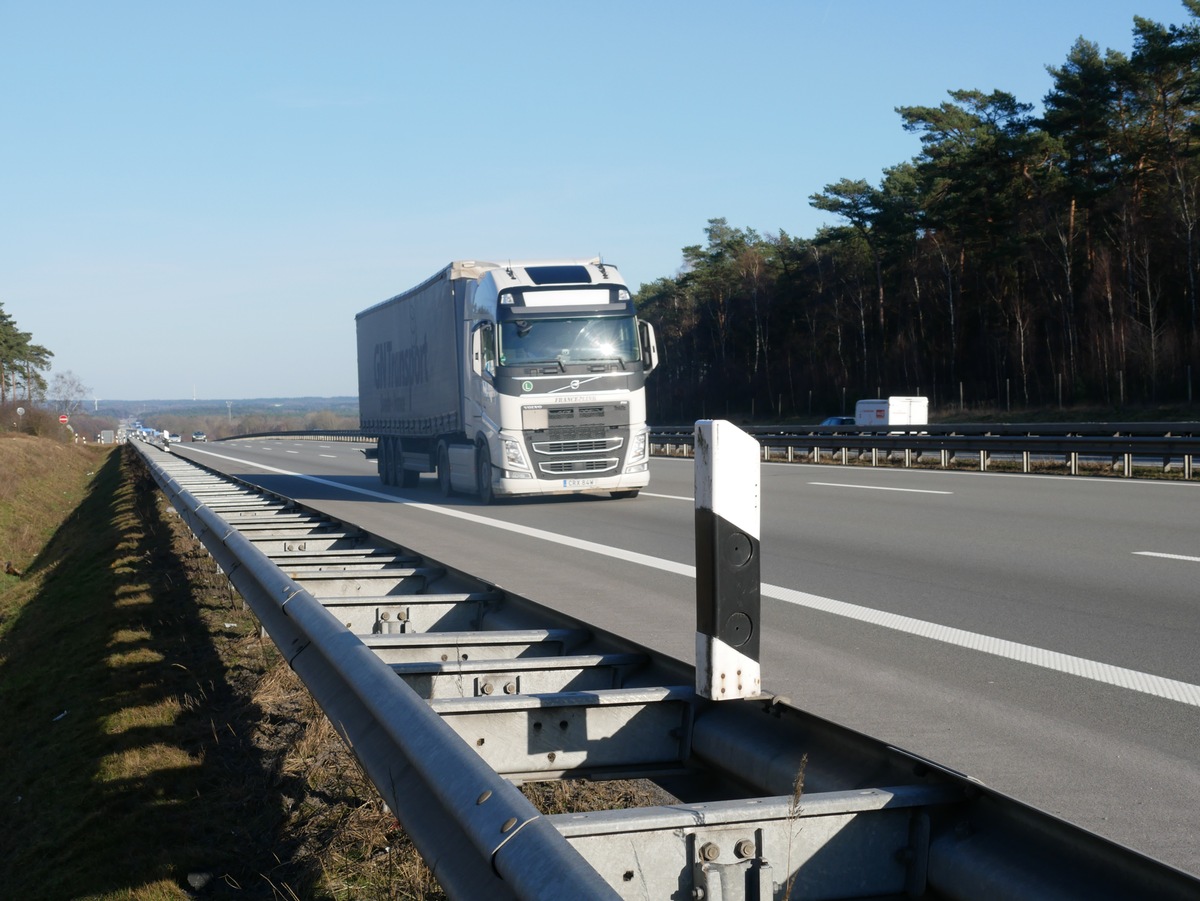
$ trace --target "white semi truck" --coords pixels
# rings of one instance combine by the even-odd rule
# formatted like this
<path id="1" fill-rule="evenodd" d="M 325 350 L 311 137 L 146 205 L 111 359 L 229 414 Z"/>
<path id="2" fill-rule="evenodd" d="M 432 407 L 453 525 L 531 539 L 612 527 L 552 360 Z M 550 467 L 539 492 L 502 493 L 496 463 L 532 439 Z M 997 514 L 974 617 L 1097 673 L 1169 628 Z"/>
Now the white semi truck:
<path id="1" fill-rule="evenodd" d="M 633 497 L 648 484 L 649 436 L 646 424 L 645 379 L 658 363 L 653 327 L 637 319 L 631 293 L 616 268 L 597 259 L 500 264 L 480 261 L 455 261 L 418 286 L 361 312 L 356 316 L 361 430 L 378 441 L 378 472 L 384 484 L 414 487 L 420 473 L 436 472 L 441 493 L 475 493 L 486 503 L 497 497 L 604 491 L 615 497 Z"/>
<path id="2" fill-rule="evenodd" d="M 923 396 L 892 396 L 885 399 L 870 399 L 857 401 L 855 412 L 855 425 L 861 428 L 928 425 L 928 398 Z"/>

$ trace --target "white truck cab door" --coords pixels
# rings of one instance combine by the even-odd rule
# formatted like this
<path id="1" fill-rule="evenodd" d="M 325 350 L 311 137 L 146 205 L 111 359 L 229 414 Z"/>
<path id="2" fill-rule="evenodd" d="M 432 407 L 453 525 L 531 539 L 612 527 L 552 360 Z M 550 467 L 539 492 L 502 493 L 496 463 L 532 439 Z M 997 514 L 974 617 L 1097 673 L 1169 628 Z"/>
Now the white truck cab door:
<path id="1" fill-rule="evenodd" d="M 493 382 L 496 366 L 496 334 L 494 322 L 482 321 L 472 326 L 470 346 L 472 371 L 468 380 L 468 397 L 467 410 L 471 420 L 470 425 L 493 435 L 498 428 L 499 398 Z"/>

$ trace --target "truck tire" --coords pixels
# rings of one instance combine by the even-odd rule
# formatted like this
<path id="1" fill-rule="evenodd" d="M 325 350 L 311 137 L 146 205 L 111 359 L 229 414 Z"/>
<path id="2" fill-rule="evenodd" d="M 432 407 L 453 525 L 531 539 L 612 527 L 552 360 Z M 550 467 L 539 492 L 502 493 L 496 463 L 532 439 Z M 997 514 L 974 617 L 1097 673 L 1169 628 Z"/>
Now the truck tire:
<path id="1" fill-rule="evenodd" d="M 487 506 L 495 500 L 492 483 L 492 466 L 487 445 L 482 445 L 477 448 L 476 463 L 476 486 L 478 495 L 482 504 Z"/>
<path id="2" fill-rule="evenodd" d="M 452 492 L 452 487 L 448 446 L 443 442 L 439 442 L 437 449 L 437 475 L 439 491 L 443 497 L 449 497 Z"/>

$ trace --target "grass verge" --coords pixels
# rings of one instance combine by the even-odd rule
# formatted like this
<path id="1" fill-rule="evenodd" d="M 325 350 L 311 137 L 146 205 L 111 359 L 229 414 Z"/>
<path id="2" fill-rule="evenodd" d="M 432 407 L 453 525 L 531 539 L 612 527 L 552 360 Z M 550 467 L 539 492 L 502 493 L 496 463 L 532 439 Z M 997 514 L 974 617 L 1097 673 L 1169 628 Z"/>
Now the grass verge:
<path id="1" fill-rule="evenodd" d="M 43 441 L 31 463 L 27 448 L 0 441 L 0 469 L 18 461 L 25 469 L 17 492 L 0 500 L 0 522 L 20 520 L 29 546 L 46 540 L 19 578 L 1 575 L 0 596 L 0 800 L 0 884 L 6 897 L 134 899 L 209 897 L 270 898 L 438 897 L 440 893 L 344 747 L 269 641 L 259 640 L 256 622 L 201 548 L 167 508 L 144 470 L 129 452 L 59 452 Z"/>

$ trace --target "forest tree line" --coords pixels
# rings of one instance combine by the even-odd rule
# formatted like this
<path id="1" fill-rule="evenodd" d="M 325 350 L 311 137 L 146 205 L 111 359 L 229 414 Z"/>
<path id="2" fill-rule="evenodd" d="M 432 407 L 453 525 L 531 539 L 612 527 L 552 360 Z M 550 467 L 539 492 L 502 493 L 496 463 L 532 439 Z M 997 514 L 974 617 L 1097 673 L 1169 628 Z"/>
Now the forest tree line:
<path id="1" fill-rule="evenodd" d="M 681 273 L 643 285 L 637 295 L 641 316 L 656 325 L 661 364 L 650 384 L 650 419 L 663 424 L 710 416 L 799 419 L 844 411 L 857 397 L 925 393 L 935 407 L 1028 407 L 1192 403 L 1193 383 L 1200 375 L 1200 0 L 1182 0 L 1190 20 L 1178 27 L 1135 17 L 1129 56 L 1079 38 L 1060 67 L 1047 67 L 1053 81 L 1040 116 L 1009 93 L 954 90 L 942 105 L 897 108 L 904 129 L 920 137 L 921 151 L 914 159 L 885 170 L 879 185 L 845 178 L 809 198 L 814 207 L 834 214 L 837 222 L 809 239 L 732 227 L 723 218 L 708 221 L 706 244 L 684 247 Z"/>

